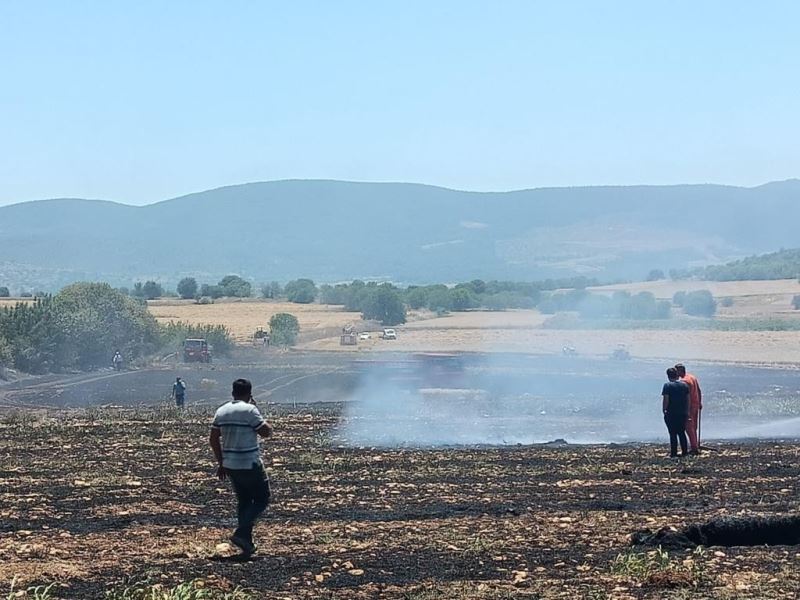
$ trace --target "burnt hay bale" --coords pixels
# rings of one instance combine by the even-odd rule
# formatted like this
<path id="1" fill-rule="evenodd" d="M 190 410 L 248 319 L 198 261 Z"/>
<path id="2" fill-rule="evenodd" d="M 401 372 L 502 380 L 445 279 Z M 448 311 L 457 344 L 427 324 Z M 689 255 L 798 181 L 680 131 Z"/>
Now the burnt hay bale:
<path id="1" fill-rule="evenodd" d="M 800 545 L 800 516 L 786 517 L 721 518 L 709 521 L 703 524 L 689 526 L 677 531 L 666 528 L 653 532 L 646 530 L 636 531 L 631 538 L 632 545 L 659 546 L 666 548 L 692 548 L 698 546 L 750 546 L 773 545 Z"/>

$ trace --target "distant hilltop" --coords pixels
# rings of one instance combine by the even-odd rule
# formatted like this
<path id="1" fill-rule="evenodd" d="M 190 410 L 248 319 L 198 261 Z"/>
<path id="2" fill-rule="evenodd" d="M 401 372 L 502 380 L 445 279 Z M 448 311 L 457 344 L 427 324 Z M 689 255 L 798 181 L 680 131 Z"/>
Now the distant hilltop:
<path id="1" fill-rule="evenodd" d="M 78 279 L 103 279 L 119 285 L 148 277 L 170 283 L 187 274 L 212 279 L 232 272 L 257 281 L 309 277 L 325 282 L 357 278 L 384 278 L 406 283 L 447 282 L 474 278 L 527 280 L 583 274 L 600 279 L 642 278 L 652 269 L 687 269 L 798 245 L 797 224 L 800 220 L 800 180 L 790 180 L 749 188 L 715 185 L 619 186 L 533 189 L 507 192 L 468 192 L 418 184 L 366 183 L 319 180 L 286 180 L 225 187 L 139 207 L 98 200 L 56 199 L 21 203 L 0 208 L 0 285 L 28 285 L 50 289 Z"/>

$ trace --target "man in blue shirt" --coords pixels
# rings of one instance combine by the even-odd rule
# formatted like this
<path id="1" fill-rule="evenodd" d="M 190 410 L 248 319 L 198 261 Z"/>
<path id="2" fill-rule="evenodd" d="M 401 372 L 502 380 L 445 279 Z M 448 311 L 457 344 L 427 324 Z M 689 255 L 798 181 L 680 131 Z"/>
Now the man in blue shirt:
<path id="1" fill-rule="evenodd" d="M 177 377 L 176 381 L 173 385 L 172 396 L 178 408 L 183 408 L 185 403 L 185 397 L 186 385 L 181 377 Z"/>
<path id="2" fill-rule="evenodd" d="M 272 428 L 262 417 L 252 396 L 252 385 L 247 379 L 238 379 L 233 382 L 232 391 L 233 400 L 223 405 L 216 411 L 211 428 L 210 444 L 218 464 L 217 474 L 220 480 L 229 477 L 236 495 L 238 504 L 238 526 L 230 541 L 242 550 L 244 556 L 250 556 L 256 549 L 253 539 L 253 527 L 256 520 L 267 507 L 270 497 L 269 484 L 260 455 L 259 437 L 268 438 L 272 433 Z"/>
<path id="3" fill-rule="evenodd" d="M 679 380 L 678 372 L 673 366 L 666 370 L 668 381 L 662 386 L 662 408 L 665 422 L 669 431 L 670 441 L 670 455 L 673 459 L 678 456 L 677 451 L 678 441 L 680 441 L 682 456 L 687 456 L 686 422 L 689 411 L 689 399 L 690 389 L 688 384 L 683 381 Z"/>

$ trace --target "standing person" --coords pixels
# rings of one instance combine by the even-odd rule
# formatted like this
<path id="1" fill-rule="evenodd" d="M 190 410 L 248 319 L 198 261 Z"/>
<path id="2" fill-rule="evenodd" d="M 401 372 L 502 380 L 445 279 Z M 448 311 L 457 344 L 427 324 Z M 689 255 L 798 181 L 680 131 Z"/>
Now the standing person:
<path id="1" fill-rule="evenodd" d="M 123 359 L 121 353 L 118 349 L 112 358 L 112 362 L 113 366 L 116 371 L 120 371 L 122 367 Z"/>
<path id="2" fill-rule="evenodd" d="M 668 380 L 662 388 L 662 408 L 665 422 L 667 426 L 670 438 L 670 458 L 678 457 L 677 451 L 678 441 L 680 441 L 681 451 L 681 456 L 687 456 L 687 441 L 685 429 L 688 412 L 690 390 L 688 384 L 679 380 L 677 369 L 671 366 L 666 372 Z"/>
<path id="3" fill-rule="evenodd" d="M 210 444 L 218 464 L 217 474 L 220 480 L 230 478 L 238 503 L 238 525 L 230 541 L 242 550 L 243 555 L 250 556 L 256 549 L 253 539 L 253 527 L 256 520 L 267 507 L 270 497 L 269 481 L 264 470 L 260 454 L 259 437 L 266 438 L 272 434 L 272 428 L 262 417 L 251 394 L 253 385 L 247 379 L 238 379 L 233 382 L 232 389 L 233 400 L 223 405 L 216 411 L 210 432 Z"/>
<path id="4" fill-rule="evenodd" d="M 186 385 L 181 377 L 176 377 L 176 381 L 173 385 L 172 392 L 172 397 L 175 401 L 177 408 L 183 408 L 185 403 L 185 397 Z"/>
<path id="5" fill-rule="evenodd" d="M 689 397 L 689 407 L 686 428 L 690 446 L 690 454 L 695 455 L 699 454 L 700 450 L 699 426 L 702 408 L 702 392 L 697 378 L 693 375 L 687 372 L 683 364 L 679 363 L 674 366 L 678 373 L 679 378 L 687 384 L 690 390 Z"/>

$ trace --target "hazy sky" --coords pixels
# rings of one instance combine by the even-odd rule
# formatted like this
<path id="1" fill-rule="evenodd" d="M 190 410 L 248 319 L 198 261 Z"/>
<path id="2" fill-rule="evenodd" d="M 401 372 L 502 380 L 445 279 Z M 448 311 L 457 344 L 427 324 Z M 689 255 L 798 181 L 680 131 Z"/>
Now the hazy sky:
<path id="1" fill-rule="evenodd" d="M 464 189 L 495 190 L 556 185 L 705 182 L 747 185 L 800 176 L 800 2 L 739 1 L 633 2 L 475 1 L 243 1 L 29 2 L 8 0 L 0 5 L 0 204 L 37 198 L 71 196 L 144 203 L 227 184 L 283 178 L 325 178 L 424 182 Z"/>

